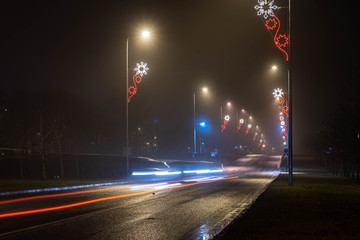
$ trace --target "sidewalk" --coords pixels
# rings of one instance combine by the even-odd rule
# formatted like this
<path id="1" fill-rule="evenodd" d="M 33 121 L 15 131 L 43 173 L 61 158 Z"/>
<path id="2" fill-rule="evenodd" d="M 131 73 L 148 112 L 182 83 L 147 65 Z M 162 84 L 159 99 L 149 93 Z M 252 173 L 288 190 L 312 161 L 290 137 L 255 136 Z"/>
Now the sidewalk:
<path id="1" fill-rule="evenodd" d="M 294 166 L 300 166 L 294 169 L 294 177 L 293 186 L 288 186 L 288 178 L 287 174 L 281 174 L 244 214 L 236 219 L 215 238 L 216 240 L 235 239 L 345 239 L 360 239 L 360 182 L 340 177 L 330 175 L 317 163 L 315 159 L 294 159 Z"/>

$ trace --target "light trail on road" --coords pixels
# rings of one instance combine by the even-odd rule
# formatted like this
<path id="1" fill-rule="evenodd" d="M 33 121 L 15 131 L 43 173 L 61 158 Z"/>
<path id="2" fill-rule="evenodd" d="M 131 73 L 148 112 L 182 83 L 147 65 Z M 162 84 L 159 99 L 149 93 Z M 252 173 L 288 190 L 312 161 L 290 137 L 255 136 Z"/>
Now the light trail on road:
<path id="1" fill-rule="evenodd" d="M 123 185 L 119 186 L 111 187 L 106 188 L 89 190 L 78 191 L 74 192 L 62 193 L 58 193 L 42 195 L 29 197 L 19 198 L 6 200 L 0 201 L 0 205 L 3 204 L 13 203 L 18 202 L 26 201 L 39 199 L 57 197 L 68 196 L 81 194 L 98 192 L 116 189 L 125 186 Z M 205 179 L 206 178 L 191 178 L 189 179 L 185 179 L 173 181 L 166 181 L 153 184 L 149 184 L 137 186 L 138 187 L 131 187 L 134 188 L 132 189 L 149 187 L 153 185 L 166 184 L 170 182 L 175 182 L 173 183 L 179 182 L 190 181 L 194 180 Z M 209 178 L 214 177 L 212 176 L 210 177 L 206 177 Z"/>
<path id="2" fill-rule="evenodd" d="M 15 212 L 0 214 L 0 218 L 4 218 L 11 217 L 27 215 L 38 213 L 50 212 L 53 211 L 71 208 L 79 206 L 81 206 L 93 203 L 111 200 L 116 199 L 129 197 L 141 195 L 149 193 L 171 189 L 182 188 L 201 184 L 210 183 L 223 180 L 235 179 L 239 177 L 238 176 L 235 176 L 231 177 L 227 177 L 219 178 L 212 180 L 197 182 L 181 185 L 173 185 L 169 186 L 159 189 L 153 189 L 145 191 L 138 192 L 119 195 L 107 197 L 99 198 L 91 200 L 78 202 L 70 204 L 60 205 L 60 206 L 44 208 L 29 210 Z"/>

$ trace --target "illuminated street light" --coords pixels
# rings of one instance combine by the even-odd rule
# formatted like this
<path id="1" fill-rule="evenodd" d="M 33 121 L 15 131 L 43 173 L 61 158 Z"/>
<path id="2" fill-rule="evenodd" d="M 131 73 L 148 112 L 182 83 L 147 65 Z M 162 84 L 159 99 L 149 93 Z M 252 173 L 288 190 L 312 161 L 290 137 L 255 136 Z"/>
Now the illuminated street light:
<path id="1" fill-rule="evenodd" d="M 193 121 L 194 135 L 193 133 L 194 139 L 194 148 L 193 156 L 194 158 L 197 153 L 196 150 L 197 150 L 196 143 L 196 127 L 197 123 L 196 118 L 196 93 L 194 90 L 193 95 L 193 117 L 194 117 Z M 207 93 L 208 92 L 208 88 L 206 87 L 204 87 L 201 89 L 203 93 Z M 201 127 L 205 127 L 207 123 L 203 122 L 199 124 Z"/>
<path id="2" fill-rule="evenodd" d="M 125 151 L 126 159 L 126 172 L 128 177 L 129 175 L 129 93 L 134 93 L 130 96 L 132 96 L 136 93 L 136 89 L 132 86 L 131 90 L 130 91 L 129 84 L 129 37 L 127 37 L 126 42 L 126 64 L 125 68 L 126 70 L 126 147 Z M 144 75 L 147 70 L 143 69 L 141 69 L 142 73 L 143 74 L 139 77 L 137 73 L 133 78 L 134 83 L 138 83 L 141 82 L 141 76 Z M 143 31 L 141 35 L 143 39 L 148 39 L 150 36 L 150 32 L 148 31 Z"/>
<path id="3" fill-rule="evenodd" d="M 146 39 L 150 38 L 150 32 L 145 30 L 146 31 L 143 31 L 141 35 L 142 35 L 142 38 Z"/>
<path id="4" fill-rule="evenodd" d="M 285 58 L 288 63 L 287 71 L 288 79 L 288 85 L 287 89 L 288 99 L 288 104 L 286 109 L 283 109 L 284 113 L 288 116 L 288 152 L 289 181 L 289 185 L 293 185 L 293 150 L 292 115 L 293 110 L 292 107 L 292 78 L 293 73 L 292 52 L 292 44 L 290 40 L 292 31 L 292 16 L 291 11 L 292 7 L 291 0 L 288 1 L 288 7 L 278 7 L 274 4 L 274 0 L 258 0 L 258 5 L 254 6 L 258 16 L 261 16 L 263 22 L 266 28 L 272 36 L 275 46 L 283 53 Z M 288 22 L 287 27 L 288 32 L 282 35 L 280 28 L 280 19 L 276 16 L 275 11 L 280 9 L 287 9 Z M 273 97 L 281 99 L 281 97 Z M 274 65 L 272 68 L 274 69 Z"/>
<path id="5" fill-rule="evenodd" d="M 231 102 L 227 102 L 227 106 L 230 107 L 231 106 Z"/>
<path id="6" fill-rule="evenodd" d="M 272 68 L 272 70 L 277 70 L 278 67 L 275 65 L 273 65 Z"/>

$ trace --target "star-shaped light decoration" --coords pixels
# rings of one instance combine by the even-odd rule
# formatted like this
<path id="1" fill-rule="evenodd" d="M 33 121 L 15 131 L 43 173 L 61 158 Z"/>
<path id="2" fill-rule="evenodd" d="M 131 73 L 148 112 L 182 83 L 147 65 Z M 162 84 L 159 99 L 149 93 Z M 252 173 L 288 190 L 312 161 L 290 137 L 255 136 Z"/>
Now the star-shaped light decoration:
<path id="1" fill-rule="evenodd" d="M 287 44 L 288 46 L 288 38 L 285 34 L 281 35 L 281 33 L 276 39 L 276 44 L 280 47 L 286 47 Z"/>
<path id="2" fill-rule="evenodd" d="M 259 16 L 263 16 L 265 20 L 266 19 L 270 16 L 273 17 L 274 15 L 274 10 L 276 10 L 279 8 L 275 5 L 274 4 L 274 0 L 269 0 L 271 1 L 265 0 L 258 0 L 258 4 L 260 5 L 257 5 L 254 7 L 257 11 L 257 15 Z"/>
<path id="3" fill-rule="evenodd" d="M 283 93 L 282 89 L 278 88 L 273 90 L 275 91 L 273 92 L 274 98 L 278 99 L 281 98 L 284 93 Z"/>
<path id="4" fill-rule="evenodd" d="M 136 71 L 136 75 L 140 75 L 142 77 L 143 75 L 147 75 L 147 71 L 150 69 L 147 67 L 147 63 L 141 62 L 136 64 L 137 67 L 134 68 L 134 71 Z"/>
<path id="5" fill-rule="evenodd" d="M 230 116 L 228 115 L 227 114 L 224 118 L 225 121 L 229 121 L 230 120 Z"/>
<path id="6" fill-rule="evenodd" d="M 278 23 L 277 22 L 275 19 L 276 18 L 271 18 L 267 20 L 266 21 L 265 26 L 266 26 L 268 30 L 272 30 L 276 28 Z"/>

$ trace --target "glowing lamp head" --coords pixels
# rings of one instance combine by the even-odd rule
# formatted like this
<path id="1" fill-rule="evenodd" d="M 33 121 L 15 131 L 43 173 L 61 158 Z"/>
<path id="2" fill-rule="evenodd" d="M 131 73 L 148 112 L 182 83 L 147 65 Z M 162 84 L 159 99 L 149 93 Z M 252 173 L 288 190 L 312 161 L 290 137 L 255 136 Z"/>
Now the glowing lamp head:
<path id="1" fill-rule="evenodd" d="M 206 123 L 203 121 L 204 122 L 200 122 L 199 125 L 202 127 L 206 127 Z"/>
<path id="2" fill-rule="evenodd" d="M 142 38 L 146 39 L 150 38 L 150 32 L 145 30 L 145 32 L 144 30 L 141 34 Z"/>
<path id="3" fill-rule="evenodd" d="M 277 66 L 275 65 L 273 65 L 272 68 L 272 70 L 277 70 Z"/>
<path id="4" fill-rule="evenodd" d="M 225 121 L 229 121 L 230 120 L 230 116 L 228 115 L 227 114 L 224 118 Z"/>
<path id="5" fill-rule="evenodd" d="M 227 106 L 230 107 L 231 106 L 231 102 L 227 102 Z"/>
<path id="6" fill-rule="evenodd" d="M 207 93 L 208 92 L 208 88 L 207 87 L 203 87 L 202 90 L 202 92 Z"/>

